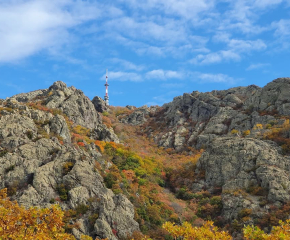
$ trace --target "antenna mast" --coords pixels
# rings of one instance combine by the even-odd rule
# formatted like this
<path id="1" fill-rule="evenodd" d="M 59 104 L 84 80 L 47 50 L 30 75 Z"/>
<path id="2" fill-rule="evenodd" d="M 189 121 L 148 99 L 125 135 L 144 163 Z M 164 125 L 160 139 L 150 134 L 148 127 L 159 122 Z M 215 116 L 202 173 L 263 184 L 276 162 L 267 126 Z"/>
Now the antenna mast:
<path id="1" fill-rule="evenodd" d="M 106 94 L 104 98 L 105 103 L 108 107 L 109 106 L 109 102 L 108 89 L 109 84 L 108 83 L 108 71 L 106 68 L 106 85 L 105 83 L 106 90 Z"/>

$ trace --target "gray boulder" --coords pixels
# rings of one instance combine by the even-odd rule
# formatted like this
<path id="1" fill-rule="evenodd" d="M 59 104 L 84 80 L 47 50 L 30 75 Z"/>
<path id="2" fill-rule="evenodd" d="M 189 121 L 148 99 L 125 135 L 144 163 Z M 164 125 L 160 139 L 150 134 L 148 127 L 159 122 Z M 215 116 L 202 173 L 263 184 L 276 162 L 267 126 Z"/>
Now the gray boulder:
<path id="1" fill-rule="evenodd" d="M 101 98 L 97 96 L 93 98 L 92 102 L 97 112 L 104 113 L 102 112 L 108 111 L 108 107 L 106 106 L 105 101 Z"/>

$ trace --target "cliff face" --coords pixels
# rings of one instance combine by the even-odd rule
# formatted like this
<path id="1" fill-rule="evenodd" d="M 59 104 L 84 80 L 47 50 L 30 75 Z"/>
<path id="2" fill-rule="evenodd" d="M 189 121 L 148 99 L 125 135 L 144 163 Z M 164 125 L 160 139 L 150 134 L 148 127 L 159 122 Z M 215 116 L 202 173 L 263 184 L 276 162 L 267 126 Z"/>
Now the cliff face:
<path id="1" fill-rule="evenodd" d="M 205 150 L 194 168 L 195 181 L 185 179 L 187 189 L 193 193 L 205 191 L 215 194 L 218 188 L 221 193 L 223 206 L 221 215 L 224 221 L 229 223 L 237 218 L 245 224 L 252 224 L 271 212 L 273 205 L 278 208 L 290 201 L 290 170 L 289 165 L 290 161 L 288 148 L 289 144 L 290 93 L 290 78 L 281 78 L 273 81 L 262 88 L 253 85 L 246 87 L 239 87 L 221 91 L 215 91 L 204 93 L 195 92 L 174 98 L 172 102 L 165 104 L 159 108 L 137 109 L 127 117 L 123 117 L 121 121 L 133 124 L 139 124 L 142 132 L 152 139 L 161 147 L 173 149 L 177 152 L 191 152 L 192 148 Z M 247 219 L 241 220 L 241 213 L 245 209 L 249 209 L 250 214 L 246 215 Z"/>
<path id="2" fill-rule="evenodd" d="M 0 102 L 0 166 L 1 188 L 7 187 L 10 196 L 26 207 L 33 206 L 46 207 L 54 203 L 59 203 L 64 210 L 72 209 L 80 211 L 82 215 L 77 216 L 79 227 L 71 230 L 77 238 L 82 234 L 86 234 L 96 237 L 112 239 L 124 238 L 140 228 L 134 218 L 134 208 L 130 201 L 122 195 L 116 195 L 104 186 L 103 179 L 96 168 L 96 163 L 107 164 L 101 157 L 100 153 L 92 142 L 98 140 L 120 142 L 112 129 L 107 128 L 102 122 L 102 116 L 96 111 L 92 102 L 79 90 L 72 87 L 68 87 L 62 82 L 56 82 L 48 89 L 17 95 Z M 76 140 L 78 136 L 77 128 L 87 132 L 88 141 Z"/>
<path id="3" fill-rule="evenodd" d="M 240 134 L 244 131 L 254 128 L 256 124 L 266 124 L 272 121 L 281 120 L 274 117 L 275 115 L 286 116 L 290 116 L 290 100 L 289 96 L 290 84 L 290 78 L 281 78 L 273 81 L 262 88 L 253 85 L 246 87 L 238 87 L 227 90 L 219 91 L 215 91 L 204 93 L 194 92 L 190 94 L 186 93 L 181 96 L 174 98 L 172 102 L 165 104 L 160 108 L 153 107 L 149 108 L 144 107 L 138 108 L 130 115 L 122 119 L 123 122 L 135 125 L 143 125 L 143 131 L 147 132 L 148 136 L 153 138 L 158 145 L 167 148 L 173 148 L 179 151 L 183 150 L 187 147 L 191 147 L 200 148 L 208 144 L 213 139 L 220 136 L 230 136 L 232 130 L 237 130 Z"/>

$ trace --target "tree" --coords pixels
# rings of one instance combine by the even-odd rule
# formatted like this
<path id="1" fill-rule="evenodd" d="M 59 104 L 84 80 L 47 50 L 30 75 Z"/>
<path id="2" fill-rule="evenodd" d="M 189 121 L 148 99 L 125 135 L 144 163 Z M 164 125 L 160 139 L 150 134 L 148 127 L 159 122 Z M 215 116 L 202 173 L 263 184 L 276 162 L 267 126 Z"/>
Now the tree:
<path id="1" fill-rule="evenodd" d="M 220 239 L 225 240 L 229 240 L 233 238 L 229 235 L 229 233 L 222 231 L 218 231 L 218 228 L 214 226 L 212 221 L 208 221 L 201 227 L 194 227 L 189 223 L 188 222 L 184 222 L 181 226 L 173 224 L 174 223 L 168 222 L 164 223 L 162 227 L 168 231 L 174 238 L 174 239 L 178 239 L 180 238 L 186 240 L 198 240 L 211 239 L 218 240 Z"/>
<path id="2" fill-rule="evenodd" d="M 43 240 L 75 240 L 74 236 L 70 234 L 65 233 L 63 219 L 64 213 L 58 205 L 53 205 L 52 207 L 40 209 L 36 207 L 32 207 L 28 209 L 26 209 L 15 201 L 11 201 L 7 196 L 7 189 L 2 189 L 0 192 L 0 240 L 9 239 L 15 239 L 36 240 L 34 239 Z M 82 236 L 82 239 L 87 240 L 91 240 L 93 239 L 87 236 Z"/>
<path id="3" fill-rule="evenodd" d="M 243 231 L 245 239 L 250 240 L 266 240 L 285 239 L 290 239 L 290 220 L 286 220 L 286 222 L 280 221 L 279 222 L 279 226 L 277 226 L 273 227 L 271 233 L 269 234 L 267 234 L 258 227 L 256 226 L 248 226 L 243 229 Z"/>

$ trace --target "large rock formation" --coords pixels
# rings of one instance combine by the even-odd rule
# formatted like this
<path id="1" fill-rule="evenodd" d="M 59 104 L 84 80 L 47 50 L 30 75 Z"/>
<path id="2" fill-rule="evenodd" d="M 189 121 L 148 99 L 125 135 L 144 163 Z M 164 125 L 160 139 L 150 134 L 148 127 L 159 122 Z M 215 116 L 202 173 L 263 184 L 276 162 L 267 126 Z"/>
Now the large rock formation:
<path id="1" fill-rule="evenodd" d="M 126 118 L 121 118 L 124 123 L 135 125 L 140 125 L 142 130 L 160 146 L 190 153 L 192 147 L 205 150 L 197 164 L 195 173 L 196 179 L 191 184 L 187 178 L 185 181 L 192 192 L 208 191 L 213 194 L 218 189 L 222 189 L 223 216 L 227 223 L 242 216 L 243 209 L 249 209 L 251 217 L 244 223 L 253 224 L 253 219 L 259 219 L 264 215 L 274 206 L 278 207 L 290 201 L 290 157 L 284 154 L 290 143 L 284 144 L 283 149 L 275 143 L 264 138 L 268 134 L 273 133 L 271 129 L 273 125 L 282 128 L 289 118 L 290 114 L 290 78 L 281 78 L 273 81 L 262 88 L 253 85 L 246 87 L 237 87 L 226 90 L 203 93 L 195 92 L 174 98 L 172 102 L 165 104 L 154 112 L 149 112 L 145 114 L 138 108 Z M 281 137 L 289 139 L 289 124 L 282 131 L 283 136 L 277 136 L 277 142 L 281 145 Z"/>
<path id="2" fill-rule="evenodd" d="M 290 157 L 281 155 L 281 151 L 278 146 L 273 143 L 250 138 L 228 137 L 222 137 L 214 139 L 207 147 L 207 149 L 200 159 L 197 165 L 197 174 L 203 170 L 205 173 L 205 178 L 202 185 L 199 179 L 197 183 L 193 183 L 193 189 L 205 189 L 211 192 L 216 188 L 221 187 L 224 194 L 224 206 L 227 206 L 233 199 L 229 197 L 228 192 L 234 192 L 241 189 L 248 192 L 252 189 L 263 189 L 265 197 L 269 203 L 287 203 L 290 199 Z M 246 206 L 241 205 L 233 206 L 224 208 L 224 216 L 235 218 L 240 210 Z M 259 202 L 257 197 L 256 205 L 253 210 L 260 211 Z M 238 201 L 247 201 L 247 196 Z"/>
<path id="3" fill-rule="evenodd" d="M 194 147 L 199 148 L 207 144 L 209 139 L 221 136 L 230 135 L 232 130 L 237 130 L 241 136 L 243 131 L 250 130 L 254 128 L 256 124 L 260 124 L 265 125 L 275 120 L 275 114 L 286 115 L 290 115 L 290 102 L 288 94 L 290 90 L 290 78 L 281 78 L 273 81 L 262 88 L 253 85 L 246 87 L 240 87 L 232 88 L 227 90 L 202 93 L 195 91 L 190 94 L 186 93 L 183 96 L 175 97 L 172 102 L 165 104 L 154 113 L 140 116 L 140 109 L 137 109 L 124 121 L 133 125 L 146 123 L 144 127 L 150 137 L 153 137 L 156 143 L 161 146 L 168 148 L 174 148 L 181 151 L 187 147 Z M 137 117 L 143 121 L 136 121 Z"/>
<path id="4" fill-rule="evenodd" d="M 114 133 L 112 129 L 108 129 L 105 125 L 102 124 L 102 118 L 101 114 L 96 111 L 95 106 L 90 100 L 82 91 L 77 89 L 74 87 L 67 87 L 66 84 L 60 81 L 56 81 L 52 86 L 45 90 L 40 90 L 32 92 L 19 94 L 12 97 L 11 99 L 15 99 L 20 102 L 30 102 L 41 101 L 41 104 L 51 109 L 55 109 L 59 110 L 63 113 L 75 124 L 80 125 L 93 130 L 100 132 L 100 127 L 102 130 L 100 136 L 101 138 L 104 134 L 106 137 L 106 141 L 110 141 L 119 142 L 118 137 Z"/>
<path id="5" fill-rule="evenodd" d="M 108 129 L 102 122 L 101 116 L 96 110 L 91 101 L 79 90 L 72 87 L 68 87 L 62 82 L 56 82 L 48 90 L 40 90 L 25 94 L 19 94 L 0 103 L 0 168 L 1 188 L 7 187 L 10 196 L 26 207 L 35 206 L 45 207 L 56 202 L 65 210 L 70 209 L 77 209 L 81 206 L 85 209 L 82 216 L 78 217 L 79 228 L 73 228 L 73 233 L 78 239 L 82 233 L 95 237 L 113 239 L 125 238 L 133 232 L 139 229 L 138 223 L 134 220 L 134 208 L 130 201 L 123 195 L 116 195 L 104 185 L 103 179 L 96 168 L 96 162 L 106 165 L 94 144 L 89 144 L 84 141 L 82 148 L 72 144 L 70 128 L 80 125 L 89 129 L 91 133 L 91 139 L 118 142 L 118 139 L 112 129 Z"/>

